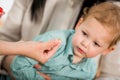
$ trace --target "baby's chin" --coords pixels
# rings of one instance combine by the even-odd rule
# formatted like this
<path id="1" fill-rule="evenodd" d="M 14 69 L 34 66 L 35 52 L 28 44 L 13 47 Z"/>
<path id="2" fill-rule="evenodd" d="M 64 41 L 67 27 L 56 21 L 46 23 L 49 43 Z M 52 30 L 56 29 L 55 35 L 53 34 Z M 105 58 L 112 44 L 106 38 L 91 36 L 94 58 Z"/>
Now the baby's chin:
<path id="1" fill-rule="evenodd" d="M 76 51 L 77 52 L 74 52 L 75 55 L 80 58 L 84 58 L 87 57 L 83 54 Z"/>

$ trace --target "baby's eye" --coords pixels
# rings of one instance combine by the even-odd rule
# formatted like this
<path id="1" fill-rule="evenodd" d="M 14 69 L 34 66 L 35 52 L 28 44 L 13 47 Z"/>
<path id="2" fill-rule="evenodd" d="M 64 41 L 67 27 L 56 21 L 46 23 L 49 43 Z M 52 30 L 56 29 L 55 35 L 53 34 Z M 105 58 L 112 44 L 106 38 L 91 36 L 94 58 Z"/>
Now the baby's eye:
<path id="1" fill-rule="evenodd" d="M 94 45 L 100 47 L 100 45 L 96 42 L 94 42 Z"/>
<path id="2" fill-rule="evenodd" d="M 84 31 L 82 31 L 82 34 L 86 36 L 88 36 L 86 32 Z"/>

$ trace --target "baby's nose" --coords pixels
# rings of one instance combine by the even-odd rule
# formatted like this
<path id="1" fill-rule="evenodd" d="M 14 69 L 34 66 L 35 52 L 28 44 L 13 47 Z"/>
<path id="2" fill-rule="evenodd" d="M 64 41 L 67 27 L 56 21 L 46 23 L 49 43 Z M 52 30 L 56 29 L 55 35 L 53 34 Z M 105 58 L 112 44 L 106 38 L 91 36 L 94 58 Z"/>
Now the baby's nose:
<path id="1" fill-rule="evenodd" d="M 89 46 L 90 42 L 89 40 L 85 40 L 81 43 L 82 45 L 83 46 L 86 48 Z"/>

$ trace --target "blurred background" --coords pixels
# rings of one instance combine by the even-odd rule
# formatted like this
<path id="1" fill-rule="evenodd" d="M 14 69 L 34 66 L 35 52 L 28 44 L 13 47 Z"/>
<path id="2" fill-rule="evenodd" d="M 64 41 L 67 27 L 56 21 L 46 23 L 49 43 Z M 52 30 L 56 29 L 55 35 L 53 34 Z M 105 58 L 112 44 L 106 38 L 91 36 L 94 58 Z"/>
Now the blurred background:
<path id="1" fill-rule="evenodd" d="M 0 27 L 1 27 L 7 16 L 8 12 L 10 9 L 14 1 L 15 0 L 0 0 L 0 7 L 2 7 L 5 13 L 0 19 Z"/>

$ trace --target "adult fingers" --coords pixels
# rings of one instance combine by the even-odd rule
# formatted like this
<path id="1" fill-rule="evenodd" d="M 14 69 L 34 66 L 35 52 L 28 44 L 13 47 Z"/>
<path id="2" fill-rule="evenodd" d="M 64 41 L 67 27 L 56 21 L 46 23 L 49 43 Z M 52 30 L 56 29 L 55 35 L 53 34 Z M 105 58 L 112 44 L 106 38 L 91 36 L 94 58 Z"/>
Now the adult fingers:
<path id="1" fill-rule="evenodd" d="M 58 49 L 60 45 L 60 42 L 58 45 L 54 46 L 50 49 L 49 49 L 47 53 L 47 58 L 49 59 L 54 53 L 55 55 L 55 53 Z"/>
<path id="2" fill-rule="evenodd" d="M 60 45 L 61 41 L 57 39 L 56 40 L 52 40 L 47 42 L 46 41 L 44 45 L 43 45 L 46 50 L 50 50 L 56 46 Z"/>

